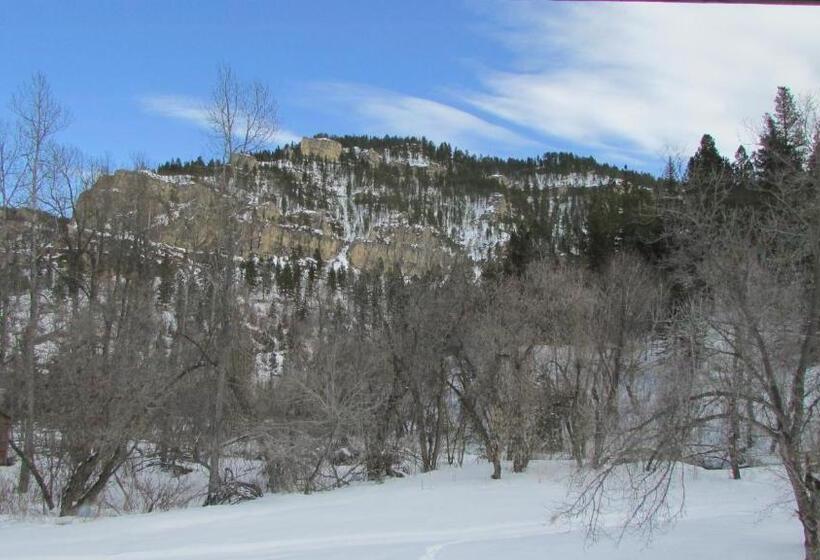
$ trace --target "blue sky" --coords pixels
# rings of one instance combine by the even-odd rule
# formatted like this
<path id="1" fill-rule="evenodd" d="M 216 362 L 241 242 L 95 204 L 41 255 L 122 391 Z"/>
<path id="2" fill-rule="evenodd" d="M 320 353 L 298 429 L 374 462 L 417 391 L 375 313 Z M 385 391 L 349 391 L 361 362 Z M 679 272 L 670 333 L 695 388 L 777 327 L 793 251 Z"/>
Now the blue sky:
<path id="1" fill-rule="evenodd" d="M 229 63 L 241 78 L 267 82 L 278 101 L 281 141 L 316 133 L 415 134 L 486 154 L 527 156 L 554 150 L 570 150 L 608 161 L 658 172 L 666 155 L 690 155 L 703 131 L 714 133 L 722 150 L 731 154 L 740 142 L 753 147 L 755 129 L 779 85 L 789 85 L 798 93 L 816 94 L 820 83 L 820 9 L 801 7 L 749 7 L 729 6 L 477 1 L 384 2 L 350 1 L 47 2 L 3 0 L 0 27 L 0 114 L 9 119 L 5 101 L 35 70 L 46 74 L 58 99 L 71 111 L 74 119 L 61 138 L 93 155 L 108 154 L 117 164 L 128 165 L 131 154 L 141 152 L 154 164 L 171 157 L 209 156 L 209 145 L 200 117 L 219 63 Z"/>

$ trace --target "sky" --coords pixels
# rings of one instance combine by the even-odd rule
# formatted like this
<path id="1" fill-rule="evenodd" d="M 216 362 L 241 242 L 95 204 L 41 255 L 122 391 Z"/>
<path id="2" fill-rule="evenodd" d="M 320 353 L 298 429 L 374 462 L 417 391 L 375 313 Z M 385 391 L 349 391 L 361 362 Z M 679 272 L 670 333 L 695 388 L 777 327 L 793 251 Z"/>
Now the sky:
<path id="1" fill-rule="evenodd" d="M 480 154 L 527 157 L 550 151 L 570 151 L 633 168 L 659 172 L 667 156 L 690 156 L 704 132 L 712 133 L 723 153 L 730 157 L 740 143 L 753 150 L 756 131 L 780 84 L 800 95 L 818 95 L 820 83 L 820 7 L 496 0 L 328 1 L 75 1 L 0 0 L 0 119 L 12 121 L 7 103 L 14 91 L 36 71 L 46 74 L 55 96 L 73 115 L 60 139 L 92 155 L 109 157 L 116 165 L 128 166 L 136 153 L 156 165 L 168 159 L 215 155 L 202 118 L 219 64 L 229 64 L 243 81 L 259 80 L 270 87 L 278 103 L 278 143 L 318 133 L 423 136 Z"/>

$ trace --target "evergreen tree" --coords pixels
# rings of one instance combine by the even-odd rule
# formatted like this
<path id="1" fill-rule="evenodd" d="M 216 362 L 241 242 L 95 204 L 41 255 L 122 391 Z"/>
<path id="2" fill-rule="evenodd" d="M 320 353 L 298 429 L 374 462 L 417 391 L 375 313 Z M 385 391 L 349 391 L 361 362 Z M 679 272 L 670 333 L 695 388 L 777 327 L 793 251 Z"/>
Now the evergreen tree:
<path id="1" fill-rule="evenodd" d="M 168 254 L 165 253 L 160 263 L 159 270 L 159 277 L 158 300 L 163 305 L 168 305 L 172 302 L 174 293 L 176 289 L 175 269 Z"/>
<path id="2" fill-rule="evenodd" d="M 250 287 L 256 287 L 257 285 L 259 274 L 256 257 L 252 256 L 242 263 L 242 267 L 246 284 Z"/>
<path id="3" fill-rule="evenodd" d="M 735 154 L 734 162 L 732 166 L 733 174 L 735 185 L 744 188 L 748 188 L 752 183 L 754 176 L 754 165 L 751 159 L 748 155 L 744 147 L 740 145 Z"/>
<path id="4" fill-rule="evenodd" d="M 289 261 L 282 267 L 277 269 L 276 280 L 280 291 L 286 294 L 292 293 L 295 286 L 293 274 Z"/>
<path id="5" fill-rule="evenodd" d="M 618 196 L 614 189 L 609 188 L 595 190 L 590 196 L 589 209 L 586 218 L 586 230 L 583 242 L 584 253 L 591 268 L 598 269 L 606 263 L 609 257 L 616 249 L 619 241 L 620 219 L 620 206 L 617 200 Z"/>
<path id="6" fill-rule="evenodd" d="M 766 190 L 776 189 L 778 184 L 802 170 L 808 148 L 808 140 L 805 121 L 805 117 L 799 109 L 789 89 L 785 87 L 779 87 L 775 100 L 775 109 L 774 114 L 767 113 L 764 117 L 763 132 L 759 140 L 759 147 L 755 155 L 755 163 L 762 187 Z"/>
<path id="7" fill-rule="evenodd" d="M 815 132 L 812 144 L 813 147 L 807 163 L 807 168 L 809 172 L 809 177 L 815 181 L 816 188 L 820 186 L 816 182 L 819 177 L 820 179 L 820 127 Z"/>
<path id="8" fill-rule="evenodd" d="M 260 278 L 263 292 L 264 295 L 267 295 L 271 290 L 273 283 L 273 278 L 272 267 L 270 259 L 268 257 L 264 262 L 261 268 Z"/>
<path id="9" fill-rule="evenodd" d="M 720 154 L 717 148 L 713 137 L 708 134 L 704 134 L 701 139 L 699 147 L 695 154 L 689 161 L 687 167 L 687 181 L 692 185 L 696 186 L 721 183 L 725 183 L 730 176 L 731 167 L 727 159 Z"/>
<path id="10" fill-rule="evenodd" d="M 330 267 L 328 271 L 328 287 L 331 292 L 335 292 L 337 288 L 337 281 L 336 272 L 334 268 Z"/>
<path id="11" fill-rule="evenodd" d="M 665 164 L 663 173 L 662 173 L 660 185 L 664 193 L 671 193 L 676 191 L 679 183 L 678 176 L 678 168 L 670 155 Z"/>
<path id="12" fill-rule="evenodd" d="M 534 258 L 536 254 L 533 237 L 531 229 L 520 224 L 511 234 L 507 246 L 502 271 L 506 275 L 522 276 L 528 265 Z"/>
<path id="13" fill-rule="evenodd" d="M 313 257 L 315 264 L 316 271 L 320 274 L 324 267 L 324 263 L 319 248 L 317 247 L 314 252 Z"/>

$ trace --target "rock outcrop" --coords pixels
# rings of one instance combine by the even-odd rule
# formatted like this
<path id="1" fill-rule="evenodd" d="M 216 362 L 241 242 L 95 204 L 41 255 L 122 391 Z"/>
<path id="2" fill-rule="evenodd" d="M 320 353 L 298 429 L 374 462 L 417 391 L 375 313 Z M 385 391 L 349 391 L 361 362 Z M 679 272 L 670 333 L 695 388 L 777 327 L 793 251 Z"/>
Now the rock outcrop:
<path id="1" fill-rule="evenodd" d="M 355 238 L 346 237 L 343 226 L 332 212 L 307 209 L 293 209 L 285 213 L 274 200 L 255 201 L 256 195 L 249 191 L 234 191 L 232 197 L 242 192 L 256 202 L 248 204 L 246 213 L 236 217 L 239 236 L 239 250 L 244 255 L 255 254 L 261 256 L 288 255 L 297 250 L 304 256 L 311 256 L 317 252 L 327 262 L 341 256 L 357 269 L 382 267 L 386 270 L 398 268 L 405 274 L 421 274 L 433 267 L 445 267 L 452 261 L 455 249 L 453 243 L 433 228 L 398 224 L 376 225 L 365 234 Z M 143 231 L 150 240 L 182 249 L 209 250 L 217 238 L 217 228 L 225 226 L 220 217 L 214 213 L 219 194 L 212 180 L 183 176 L 163 176 L 148 172 L 119 171 L 114 174 L 100 178 L 93 188 L 82 194 L 78 206 L 78 216 L 105 216 L 112 220 L 127 215 L 127 226 Z M 95 223 L 96 227 L 107 228 L 106 223 Z"/>
<path id="2" fill-rule="evenodd" d="M 167 177 L 145 172 L 118 171 L 114 174 L 101 177 L 93 188 L 83 193 L 78 203 L 78 216 L 106 216 L 111 219 L 125 215 L 129 217 L 129 226 L 146 233 L 150 240 L 185 249 L 207 250 L 215 238 L 216 228 L 220 226 L 220 217 L 214 214 L 213 209 L 217 194 L 213 185 L 181 177 Z M 285 217 L 278 207 L 270 203 L 261 203 L 251 207 L 247 214 L 237 218 L 242 254 L 286 255 L 299 248 L 308 257 L 318 250 L 323 259 L 329 260 L 338 255 L 343 245 L 334 228 L 334 224 L 326 216 L 296 213 Z M 104 222 L 94 225 L 105 228 Z"/>
<path id="3" fill-rule="evenodd" d="M 230 161 L 230 165 L 240 169 L 244 169 L 250 171 L 255 171 L 258 165 L 257 159 L 250 155 L 239 153 L 235 153 L 231 155 Z"/>
<path id="4" fill-rule="evenodd" d="M 381 267 L 388 271 L 397 267 L 406 275 L 420 274 L 435 267 L 445 267 L 452 261 L 453 252 L 444 241 L 430 228 L 404 226 L 391 228 L 382 235 L 377 235 L 354 242 L 350 248 L 348 258 L 351 265 L 359 269 L 367 269 Z"/>
<path id="5" fill-rule="evenodd" d="M 326 138 L 302 138 L 300 145 L 301 154 L 306 157 L 314 157 L 334 162 L 338 162 L 342 152 L 342 146 L 339 142 Z"/>
<path id="6" fill-rule="evenodd" d="M 372 166 L 376 166 L 382 163 L 383 159 L 381 155 L 376 151 L 372 149 L 367 149 L 360 152 L 360 156 Z"/>

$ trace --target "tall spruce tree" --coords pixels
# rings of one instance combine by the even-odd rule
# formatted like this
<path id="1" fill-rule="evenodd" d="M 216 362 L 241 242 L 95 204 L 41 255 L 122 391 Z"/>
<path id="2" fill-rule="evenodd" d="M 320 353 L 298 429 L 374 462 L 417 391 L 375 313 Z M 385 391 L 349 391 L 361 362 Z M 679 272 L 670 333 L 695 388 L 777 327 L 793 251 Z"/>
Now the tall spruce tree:
<path id="1" fill-rule="evenodd" d="M 727 159 L 720 154 L 716 146 L 714 138 L 708 134 L 704 134 L 701 139 L 699 147 L 695 154 L 689 161 L 687 167 L 687 180 L 692 185 L 700 185 L 707 183 L 724 182 L 728 180 L 731 175 L 731 167 Z"/>
<path id="2" fill-rule="evenodd" d="M 755 163 L 762 187 L 767 190 L 772 190 L 798 173 L 803 169 L 809 145 L 804 112 L 800 110 L 789 88 L 780 86 L 775 97 L 775 109 L 773 114 L 768 113 L 764 116 L 763 131 L 759 140 L 759 147 L 755 155 Z"/>

